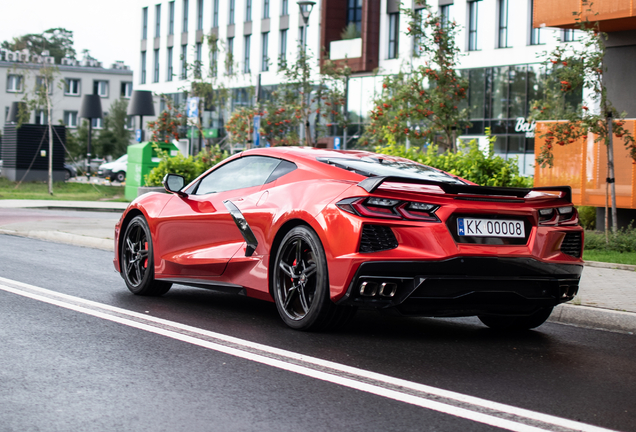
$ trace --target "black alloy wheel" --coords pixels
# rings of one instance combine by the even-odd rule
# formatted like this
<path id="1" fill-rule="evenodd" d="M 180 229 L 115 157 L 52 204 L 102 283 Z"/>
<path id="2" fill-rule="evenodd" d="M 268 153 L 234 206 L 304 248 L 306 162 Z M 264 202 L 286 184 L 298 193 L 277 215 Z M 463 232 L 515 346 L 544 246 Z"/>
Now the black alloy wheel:
<path id="1" fill-rule="evenodd" d="M 152 250 L 152 240 L 147 222 L 143 216 L 139 215 L 132 219 L 126 228 L 125 233 L 121 242 L 121 265 L 122 275 L 129 290 L 136 295 L 153 296 L 159 296 L 164 294 L 170 289 L 172 284 L 154 280 L 154 262 Z"/>
<path id="2" fill-rule="evenodd" d="M 481 322 L 492 329 L 504 331 L 516 331 L 529 330 L 540 326 L 547 320 L 552 312 L 553 307 L 549 307 L 540 309 L 528 316 L 509 316 L 487 315 L 482 315 L 478 316 Z"/>
<path id="3" fill-rule="evenodd" d="M 285 235 L 277 252 L 273 268 L 271 269 L 274 299 L 280 316 L 289 327 L 300 330 L 319 330 L 339 327 L 348 321 L 355 312 L 355 308 L 348 306 L 337 306 L 331 300 L 329 294 L 329 283 L 326 259 L 323 247 L 316 233 L 308 227 L 299 226 L 294 228 Z"/>

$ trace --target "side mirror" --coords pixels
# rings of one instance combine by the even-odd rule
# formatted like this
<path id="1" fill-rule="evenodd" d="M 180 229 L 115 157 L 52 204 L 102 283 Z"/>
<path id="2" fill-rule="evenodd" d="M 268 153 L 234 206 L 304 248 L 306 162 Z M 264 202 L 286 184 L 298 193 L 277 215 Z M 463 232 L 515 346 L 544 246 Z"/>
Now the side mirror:
<path id="1" fill-rule="evenodd" d="M 179 195 L 181 197 L 187 197 L 186 193 L 181 191 L 185 185 L 185 179 L 181 176 L 176 174 L 172 174 L 168 173 L 163 179 L 162 183 L 166 191 L 172 193 Z"/>

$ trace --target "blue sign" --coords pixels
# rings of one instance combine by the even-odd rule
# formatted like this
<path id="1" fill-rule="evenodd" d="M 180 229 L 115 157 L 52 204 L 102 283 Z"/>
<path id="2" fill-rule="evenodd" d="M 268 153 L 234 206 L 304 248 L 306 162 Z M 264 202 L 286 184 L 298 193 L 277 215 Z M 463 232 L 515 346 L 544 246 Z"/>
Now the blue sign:
<path id="1" fill-rule="evenodd" d="M 261 116 L 256 115 L 255 117 L 254 115 L 253 142 L 255 147 L 261 146 L 260 145 L 260 131 L 259 133 Z"/>
<path id="2" fill-rule="evenodd" d="M 334 149 L 336 150 L 340 150 L 341 148 L 341 138 L 339 137 L 334 137 Z"/>
<path id="3" fill-rule="evenodd" d="M 136 142 L 141 142 L 142 140 L 142 129 L 136 129 L 135 132 L 135 138 Z"/>
<path id="4" fill-rule="evenodd" d="M 198 118 L 199 112 L 199 97 L 192 97 L 187 99 L 187 110 L 186 108 L 188 118 Z"/>

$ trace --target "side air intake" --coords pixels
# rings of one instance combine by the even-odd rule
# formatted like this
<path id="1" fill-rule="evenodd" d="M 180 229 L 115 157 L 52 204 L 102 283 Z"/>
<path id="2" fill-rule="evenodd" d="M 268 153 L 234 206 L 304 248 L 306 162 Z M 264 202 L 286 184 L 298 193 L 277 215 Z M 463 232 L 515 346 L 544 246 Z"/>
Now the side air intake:
<path id="1" fill-rule="evenodd" d="M 373 225 L 367 224 L 363 226 L 361 242 L 359 250 L 363 253 L 369 253 L 393 249 L 398 247 L 398 243 L 396 238 L 390 227 L 379 225 Z"/>

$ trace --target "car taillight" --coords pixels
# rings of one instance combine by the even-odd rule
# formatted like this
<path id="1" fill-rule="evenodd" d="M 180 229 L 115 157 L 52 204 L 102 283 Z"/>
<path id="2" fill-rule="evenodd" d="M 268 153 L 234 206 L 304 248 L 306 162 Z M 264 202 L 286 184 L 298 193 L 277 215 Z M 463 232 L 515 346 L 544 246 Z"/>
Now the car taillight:
<path id="1" fill-rule="evenodd" d="M 419 202 L 406 201 L 376 197 L 371 197 L 367 198 L 350 198 L 342 200 L 336 204 L 341 209 L 346 212 L 360 216 L 367 217 L 391 219 L 414 220 L 434 222 L 440 222 L 434 212 L 439 208 L 439 205 Z"/>
<path id="2" fill-rule="evenodd" d="M 574 206 L 567 206 L 552 208 L 547 208 L 539 209 L 539 224 L 547 226 L 570 225 L 574 225 L 578 223 L 578 214 Z"/>

